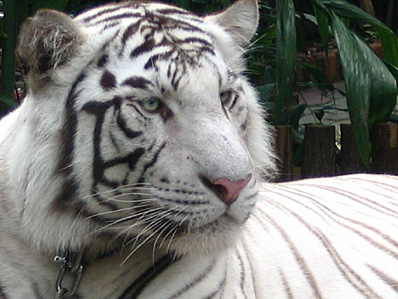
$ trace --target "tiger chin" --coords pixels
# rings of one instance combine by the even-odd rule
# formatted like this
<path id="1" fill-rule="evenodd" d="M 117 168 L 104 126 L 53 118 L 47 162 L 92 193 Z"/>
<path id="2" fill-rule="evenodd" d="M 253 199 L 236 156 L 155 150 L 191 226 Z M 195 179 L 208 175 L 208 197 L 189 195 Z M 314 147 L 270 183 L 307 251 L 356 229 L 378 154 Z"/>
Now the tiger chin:
<path id="1" fill-rule="evenodd" d="M 1 248 L 0 259 L 10 276 L 0 275 L 0 292 L 19 298 L 31 293 L 46 297 L 54 291 L 51 283 L 57 276 L 57 266 L 51 261 L 54 256 L 67 252 L 80 252 L 88 265 L 77 293 L 90 298 L 90 289 L 83 281 L 96 273 L 95 267 L 119 275 L 127 270 L 117 270 L 121 263 L 128 267 L 144 260 L 143 265 L 132 271 L 130 280 L 122 280 L 104 298 L 117 297 L 164 253 L 179 256 L 198 253 L 205 255 L 228 250 L 255 206 L 259 183 L 275 168 L 268 130 L 255 92 L 244 75 L 245 65 L 242 54 L 257 29 L 258 9 L 256 0 L 240 0 L 224 11 L 201 17 L 179 8 L 161 3 L 129 1 L 109 4 L 88 10 L 73 18 L 65 14 L 51 10 L 41 10 L 23 24 L 18 41 L 17 57 L 28 88 L 27 95 L 22 104 L 0 122 L 1 221 L 0 226 L 1 239 L 6 241 Z M 21 282 L 21 287 L 13 287 L 12 277 L 19 280 L 21 273 L 13 268 L 23 267 L 25 256 L 30 257 L 38 282 Z M 8 251 L 14 248 L 20 257 L 7 262 Z M 105 267 L 100 265 L 113 258 L 114 262 Z"/>

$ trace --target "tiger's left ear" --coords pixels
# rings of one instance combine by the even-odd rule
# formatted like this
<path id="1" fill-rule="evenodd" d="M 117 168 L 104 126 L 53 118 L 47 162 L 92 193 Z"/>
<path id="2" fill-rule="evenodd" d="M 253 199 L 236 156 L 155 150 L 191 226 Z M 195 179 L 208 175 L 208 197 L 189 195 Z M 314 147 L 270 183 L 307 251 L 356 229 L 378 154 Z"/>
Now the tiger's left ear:
<path id="1" fill-rule="evenodd" d="M 255 33 L 258 25 L 259 17 L 258 5 L 257 0 L 239 0 L 225 10 L 221 12 L 207 16 L 206 19 L 218 24 L 231 34 L 232 37 L 237 44 L 242 47 L 246 47 Z"/>

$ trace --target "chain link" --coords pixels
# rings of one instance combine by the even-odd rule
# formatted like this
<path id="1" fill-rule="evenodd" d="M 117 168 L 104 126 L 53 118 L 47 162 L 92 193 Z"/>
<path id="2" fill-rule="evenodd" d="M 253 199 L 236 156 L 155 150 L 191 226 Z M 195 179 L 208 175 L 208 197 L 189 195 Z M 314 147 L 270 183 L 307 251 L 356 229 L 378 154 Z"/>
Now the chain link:
<path id="1" fill-rule="evenodd" d="M 55 299 L 61 299 L 65 298 L 65 295 L 68 291 L 66 289 L 62 288 L 63 289 L 60 289 L 57 293 L 55 297 Z"/>
<path id="2" fill-rule="evenodd" d="M 57 293 L 55 299 L 60 298 L 59 299 L 71 297 L 75 294 L 79 286 L 81 280 L 83 269 L 81 262 L 83 254 L 83 251 L 79 252 L 69 252 L 69 251 L 64 254 L 55 256 L 54 261 L 61 266 L 60 268 L 56 282 L 56 291 Z M 75 276 L 74 278 L 72 286 L 70 290 L 61 286 L 65 275 L 68 272 Z"/>

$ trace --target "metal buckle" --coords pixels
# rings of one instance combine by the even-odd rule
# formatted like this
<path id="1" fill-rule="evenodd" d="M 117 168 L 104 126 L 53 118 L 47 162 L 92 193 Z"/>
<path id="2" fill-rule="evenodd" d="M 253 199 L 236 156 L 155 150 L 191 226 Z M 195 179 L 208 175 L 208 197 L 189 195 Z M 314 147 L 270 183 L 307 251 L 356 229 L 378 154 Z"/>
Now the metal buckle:
<path id="1" fill-rule="evenodd" d="M 79 286 L 81 279 L 83 270 L 83 266 L 81 262 L 83 254 L 83 251 L 79 252 L 70 252 L 68 251 L 64 254 L 55 256 L 54 261 L 55 262 L 60 265 L 60 270 L 56 282 L 56 290 L 57 294 L 56 298 L 71 297 L 75 294 Z M 74 281 L 69 291 L 67 288 L 62 287 L 63 278 L 67 272 L 69 272 L 74 275 Z"/>

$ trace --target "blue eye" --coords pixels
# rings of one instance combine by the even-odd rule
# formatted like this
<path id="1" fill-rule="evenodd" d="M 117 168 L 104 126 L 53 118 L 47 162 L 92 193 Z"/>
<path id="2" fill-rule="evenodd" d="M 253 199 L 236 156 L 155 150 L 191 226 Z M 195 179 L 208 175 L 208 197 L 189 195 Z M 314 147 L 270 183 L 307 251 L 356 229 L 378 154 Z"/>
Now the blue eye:
<path id="1" fill-rule="evenodd" d="M 156 98 L 149 98 L 151 99 L 147 99 L 141 102 L 142 105 L 145 109 L 146 110 L 150 112 L 154 112 L 160 107 L 161 103 L 160 99 Z"/>

